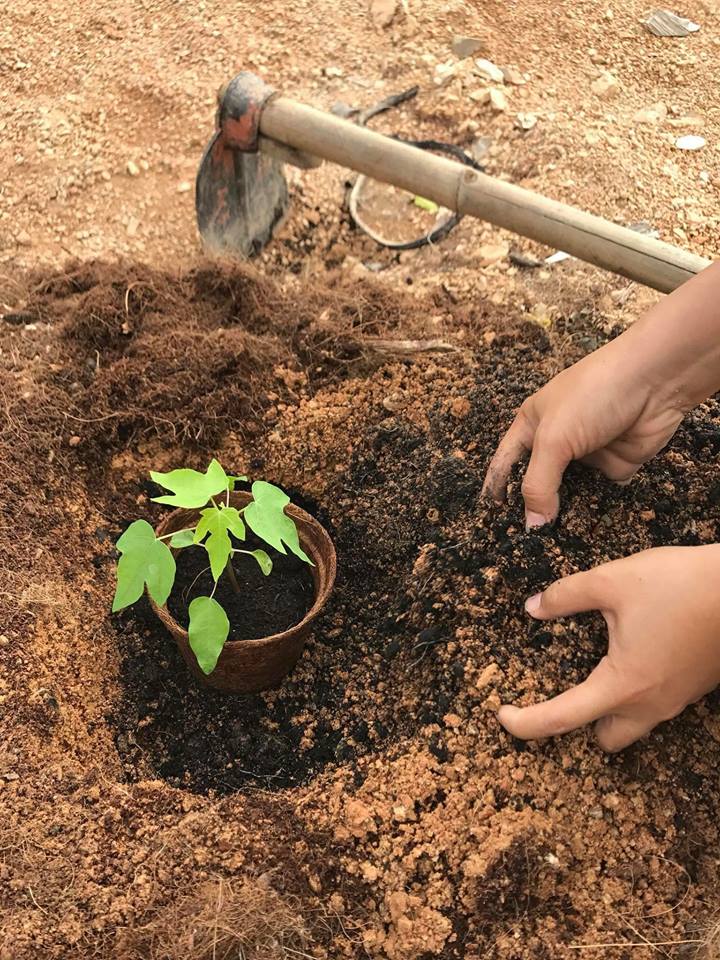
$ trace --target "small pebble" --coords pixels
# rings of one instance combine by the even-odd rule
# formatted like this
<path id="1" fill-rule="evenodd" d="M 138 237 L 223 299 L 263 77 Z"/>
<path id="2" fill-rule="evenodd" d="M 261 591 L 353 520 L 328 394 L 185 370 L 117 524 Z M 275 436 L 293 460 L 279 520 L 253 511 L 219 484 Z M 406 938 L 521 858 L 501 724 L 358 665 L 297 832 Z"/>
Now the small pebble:
<path id="1" fill-rule="evenodd" d="M 493 63 L 486 59 L 480 58 L 475 60 L 476 72 L 490 81 L 497 83 L 504 83 L 504 75 L 502 70 Z"/>
<path id="2" fill-rule="evenodd" d="M 465 397 L 455 397 L 450 404 L 450 411 L 453 417 L 457 419 L 463 419 L 470 413 L 471 407 L 469 400 Z"/>
<path id="3" fill-rule="evenodd" d="M 675 147 L 681 150 L 689 151 L 693 151 L 701 149 L 706 146 L 706 140 L 702 136 L 696 135 L 686 135 L 680 137 L 675 140 Z"/>
<path id="4" fill-rule="evenodd" d="M 604 99 L 609 99 L 615 97 L 619 92 L 619 84 L 617 78 L 609 72 L 604 72 L 601 76 L 592 83 L 591 88 L 592 92 L 597 96 Z"/>

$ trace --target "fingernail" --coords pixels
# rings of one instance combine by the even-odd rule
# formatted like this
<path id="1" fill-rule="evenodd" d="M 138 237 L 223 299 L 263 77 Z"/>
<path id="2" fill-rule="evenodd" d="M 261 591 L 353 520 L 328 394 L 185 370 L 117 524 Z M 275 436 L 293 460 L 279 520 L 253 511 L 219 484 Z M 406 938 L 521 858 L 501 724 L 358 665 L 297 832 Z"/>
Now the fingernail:
<path id="1" fill-rule="evenodd" d="M 541 604 L 542 593 L 537 593 L 526 600 L 525 609 L 527 613 L 534 616 L 539 612 Z"/>
<path id="2" fill-rule="evenodd" d="M 526 530 L 530 530 L 536 528 L 544 526 L 549 522 L 548 519 L 541 514 L 531 511 L 526 511 Z"/>

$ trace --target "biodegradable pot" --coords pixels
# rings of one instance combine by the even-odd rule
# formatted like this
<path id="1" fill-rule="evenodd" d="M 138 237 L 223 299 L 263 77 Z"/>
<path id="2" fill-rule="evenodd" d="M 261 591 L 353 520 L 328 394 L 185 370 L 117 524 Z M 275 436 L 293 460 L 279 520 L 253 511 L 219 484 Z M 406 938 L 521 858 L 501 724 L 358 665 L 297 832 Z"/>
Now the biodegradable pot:
<path id="1" fill-rule="evenodd" d="M 166 605 L 159 606 L 149 597 L 153 610 L 174 637 L 190 670 L 201 683 L 226 692 L 237 693 L 252 693 L 277 686 L 299 659 L 312 625 L 329 598 L 336 577 L 336 553 L 330 536 L 318 521 L 297 506 L 290 504 L 284 510 L 296 523 L 302 548 L 315 564 L 311 569 L 314 585 L 315 598 L 312 606 L 302 621 L 281 633 L 257 639 L 227 640 L 212 674 L 206 676 L 200 669 L 189 643 L 188 633 L 171 615 Z M 178 509 L 167 516 L 156 528 L 156 535 L 161 536 L 178 531 L 196 523 L 200 513 L 198 509 Z M 248 492 L 237 492 L 230 495 L 230 504 L 239 509 L 245 507 L 252 498 Z"/>

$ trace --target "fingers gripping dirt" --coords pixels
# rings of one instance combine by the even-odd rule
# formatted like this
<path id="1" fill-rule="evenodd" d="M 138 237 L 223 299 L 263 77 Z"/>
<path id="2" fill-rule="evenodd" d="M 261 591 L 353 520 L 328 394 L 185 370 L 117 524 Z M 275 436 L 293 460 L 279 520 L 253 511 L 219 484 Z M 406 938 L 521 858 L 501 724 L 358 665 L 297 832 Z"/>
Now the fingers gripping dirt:
<path id="1" fill-rule="evenodd" d="M 562 371 L 524 400 L 511 426 L 501 441 L 488 469 L 485 488 L 497 503 L 502 501 L 513 466 L 529 451 L 530 456 L 522 487 L 528 529 L 554 522 L 560 510 L 559 490 L 567 465 L 576 459 L 598 469 L 612 480 L 625 483 L 636 473 L 640 466 L 659 452 L 670 440 L 682 419 L 682 410 L 677 401 L 678 390 L 662 390 L 657 387 L 658 375 L 655 367 L 645 372 L 641 366 L 642 358 L 649 353 L 647 323 L 639 333 L 633 328 Z"/>
<path id="2" fill-rule="evenodd" d="M 527 456 L 532 447 L 533 432 L 523 413 L 519 411 L 511 426 L 501 440 L 488 467 L 483 487 L 483 493 L 487 494 L 498 503 L 502 503 L 506 500 L 507 486 L 513 466 Z"/>
<path id="3" fill-rule="evenodd" d="M 597 734 L 600 745 L 610 751 L 622 749 L 661 722 L 675 717 L 720 682 L 720 651 L 716 640 L 720 632 L 720 610 L 714 586 L 720 574 L 720 543 L 704 546 L 647 550 L 588 571 L 561 579 L 527 601 L 526 610 L 534 619 L 546 620 L 598 609 L 605 615 L 609 637 L 608 653 L 584 682 L 552 699 L 522 709 L 502 707 L 499 720 L 514 734 L 526 740 L 561 734 L 598 720 Z"/>
<path id="4" fill-rule="evenodd" d="M 555 520 L 560 509 L 559 490 L 563 475 L 571 457 L 565 453 L 562 440 L 543 426 L 534 429 L 528 416 L 521 408 L 512 425 L 501 441 L 488 469 L 483 490 L 497 502 L 504 502 L 512 468 L 530 453 L 529 461 L 522 484 L 522 490 L 526 511 L 526 524 L 528 529 L 542 526 Z"/>
<path id="5" fill-rule="evenodd" d="M 553 583 L 544 591 L 529 598 L 525 605 L 528 613 L 539 619 L 550 619 L 607 607 L 608 597 L 607 585 L 601 568 L 596 568 L 566 577 Z"/>
<path id="6" fill-rule="evenodd" d="M 501 722 L 511 734 L 522 739 L 537 739 L 564 734 L 590 723 L 604 716 L 617 705 L 619 697 L 617 677 L 604 658 L 584 682 L 552 699 L 523 709 L 510 706 L 501 707 L 498 715 Z"/>
<path id="7" fill-rule="evenodd" d="M 622 699 L 618 677 L 607 658 L 603 658 L 585 681 L 554 698 L 523 709 L 511 706 L 502 706 L 498 715 L 501 723 L 514 735 L 523 739 L 534 739 L 563 734 L 597 720 L 612 711 Z M 526 610 L 533 617 L 539 619 L 552 619 L 597 609 L 607 602 L 603 573 L 596 569 L 573 575 L 553 583 L 544 592 L 531 596 L 526 603 Z"/>

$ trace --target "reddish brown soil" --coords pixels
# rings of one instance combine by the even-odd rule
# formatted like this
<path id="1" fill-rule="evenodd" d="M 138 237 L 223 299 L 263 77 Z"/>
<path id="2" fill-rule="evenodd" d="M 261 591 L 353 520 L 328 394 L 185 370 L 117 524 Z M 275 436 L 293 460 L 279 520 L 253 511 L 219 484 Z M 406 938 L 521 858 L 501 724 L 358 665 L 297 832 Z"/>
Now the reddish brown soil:
<path id="1" fill-rule="evenodd" d="M 549 695 L 582 678 L 603 650 L 603 623 L 590 614 L 553 625 L 529 625 L 521 610 L 524 596 L 555 577 L 657 543 L 696 543 L 718 539 L 720 408 L 711 402 L 688 419 L 669 448 L 628 489 L 612 486 L 583 470 L 572 470 L 565 485 L 563 522 L 538 536 L 525 534 L 516 476 L 506 508 L 490 508 L 478 497 L 485 464 L 516 403 L 546 377 L 618 331 L 596 310 L 563 315 L 547 330 L 482 303 L 463 311 L 441 292 L 424 302 L 339 280 L 328 289 L 256 278 L 250 271 L 203 268 L 172 278 L 143 268 L 84 266 L 62 275 L 34 277 L 5 320 L 0 382 L 6 415 L 0 440 L 3 556 L 0 749 L 0 953 L 1 959 L 210 957 L 193 938 L 231 879 L 239 891 L 261 874 L 267 915 L 280 917 L 289 931 L 286 948 L 236 938 L 251 957 L 386 958 L 390 960 L 556 958 L 578 943 L 698 941 L 717 908 L 719 732 L 715 698 L 700 704 L 618 757 L 601 755 L 588 731 L 543 744 L 519 744 L 501 731 L 494 716 L 499 701 Z M 111 618 L 115 536 L 130 518 L 160 516 L 145 479 L 150 468 L 205 464 L 212 453 L 231 469 L 278 482 L 334 532 L 339 558 L 338 588 L 299 665 L 279 691 L 230 699 L 195 687 L 170 639 L 145 607 Z M 438 326 L 456 352 L 401 361 L 378 358 L 367 337 L 438 336 Z"/>
<path id="2" fill-rule="evenodd" d="M 686 0 L 681 11 L 702 28 L 684 40 L 653 38 L 641 26 L 646 0 L 402 1 L 382 28 L 357 0 L 154 4 L 15 0 L 0 26 L 4 98 L 0 97 L 0 263 L 0 400 L 0 958 L 143 958 L 279 957 L 494 958 L 578 957 L 574 943 L 626 944 L 579 953 L 588 957 L 692 956 L 717 908 L 717 766 L 720 732 L 711 700 L 617 758 L 604 758 L 585 733 L 525 749 L 500 733 L 493 715 L 499 698 L 553 693 L 581 675 L 602 647 L 602 625 L 592 617 L 541 628 L 525 622 L 522 595 L 555 575 L 651 543 L 716 539 L 719 497 L 714 407 L 691 419 L 671 449 L 624 492 L 573 472 L 566 486 L 564 524 L 541 538 L 523 535 L 516 487 L 506 510 L 489 513 L 477 500 L 478 481 L 497 434 L 525 390 L 638 314 L 654 295 L 572 262 L 523 271 L 496 251 L 550 252 L 469 217 L 442 243 L 396 256 L 353 230 L 342 208 L 347 173 L 332 166 L 291 175 L 293 203 L 286 227 L 261 261 L 284 272 L 281 285 L 205 267 L 172 280 L 133 265 L 44 277 L 27 303 L 19 269 L 63 262 L 65 257 L 128 256 L 166 265 L 192 261 L 198 248 L 191 186 L 215 108 L 215 92 L 238 67 L 255 69 L 290 95 L 327 109 L 337 100 L 364 107 L 417 82 L 418 99 L 372 123 L 378 129 L 472 146 L 480 137 L 489 173 L 622 222 L 650 220 L 664 238 L 710 257 L 718 253 L 717 0 Z M 199 692 L 144 606 L 122 618 L 110 618 L 114 537 L 130 518 L 157 515 L 144 480 L 152 468 L 206 463 L 210 455 L 282 483 L 333 528 L 340 546 L 341 575 L 331 609 L 283 692 L 235 702 Z M 505 85 L 508 109 L 497 114 L 481 100 L 486 81 L 450 52 L 453 34 L 480 36 L 492 61 L 525 74 L 525 85 Z M 369 334 L 448 338 L 461 354 L 377 367 L 377 356 L 357 338 Z M 376 275 L 401 289 L 431 293 L 418 303 L 368 285 Z M 673 142 L 687 132 L 705 136 L 705 150 L 681 153 Z M 612 98 L 597 96 L 592 84 L 606 70 L 619 80 Z M 660 100 L 668 114 L 649 124 L 637 115 Z M 501 259 L 480 270 L 477 250 L 488 243 Z M 328 281 L 331 290 L 298 285 L 291 275 Z M 550 328 L 546 336 L 518 322 L 523 314 Z"/>
<path id="3" fill-rule="evenodd" d="M 239 69 L 252 69 L 290 96 L 328 110 L 337 101 L 364 108 L 395 92 L 419 85 L 418 99 L 372 122 L 375 127 L 412 138 L 431 137 L 469 147 L 478 136 L 489 139 L 483 160 L 492 174 L 623 223 L 650 219 L 665 239 L 709 256 L 717 255 L 720 118 L 717 96 L 718 31 L 720 10 L 717 0 L 684 0 L 680 12 L 702 25 L 699 32 L 683 39 L 654 38 L 640 24 L 652 5 L 643 0 L 483 0 L 397 0 L 395 16 L 382 28 L 371 14 L 372 0 L 241 0 L 230 8 L 225 0 L 147 5 L 143 0 L 54 1 L 51 12 L 33 0 L 14 0 L 0 26 L 5 97 L 0 102 L 0 129 L 6 148 L 0 156 L 0 261 L 9 270 L 19 265 L 56 264 L 68 257 L 125 256 L 167 265 L 194 257 L 197 250 L 192 187 L 200 154 L 211 133 L 217 91 Z M 295 196 L 285 243 L 267 252 L 268 259 L 293 264 L 298 253 L 314 257 L 316 270 L 326 261 L 379 265 L 399 282 L 423 269 L 441 273 L 453 289 L 522 287 L 505 265 L 478 278 L 475 249 L 504 236 L 489 224 L 467 218 L 452 241 L 398 263 L 369 243 L 357 248 L 339 213 L 345 172 L 327 164 L 320 170 L 293 174 Z M 457 33 L 482 38 L 485 48 L 478 52 L 528 81 L 504 86 L 508 109 L 498 113 L 482 99 L 489 86 L 470 58 L 458 61 L 450 46 Z M 702 134 L 708 147 L 695 152 L 677 151 L 674 139 L 685 134 Z M 610 95 L 598 95 L 592 84 L 607 71 L 618 80 Z M 656 122 L 641 122 L 637 113 L 659 103 L 667 110 Z M 538 118 L 531 130 L 520 130 L 519 116 Z"/>

